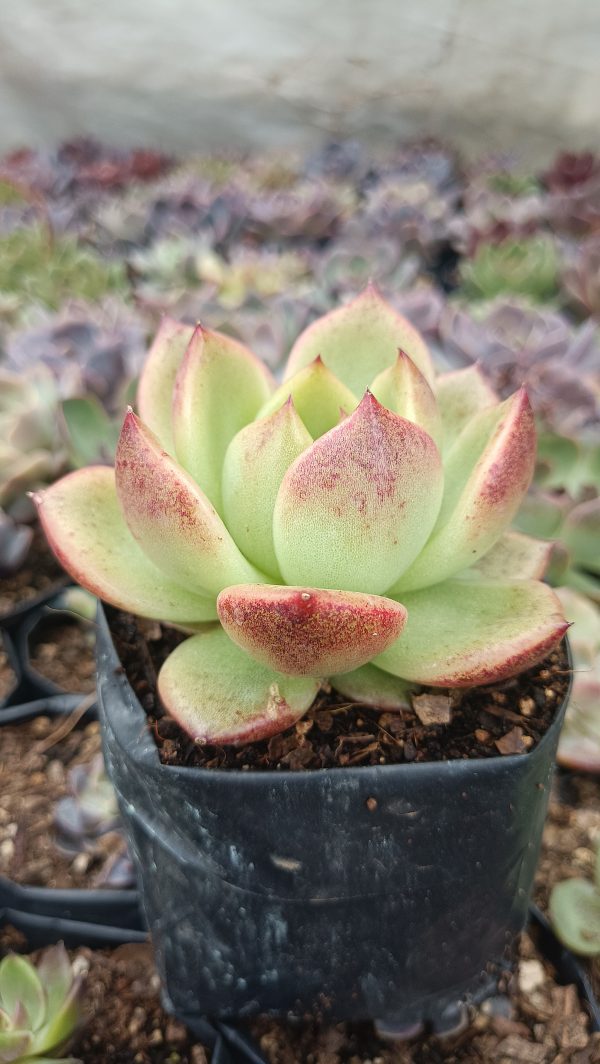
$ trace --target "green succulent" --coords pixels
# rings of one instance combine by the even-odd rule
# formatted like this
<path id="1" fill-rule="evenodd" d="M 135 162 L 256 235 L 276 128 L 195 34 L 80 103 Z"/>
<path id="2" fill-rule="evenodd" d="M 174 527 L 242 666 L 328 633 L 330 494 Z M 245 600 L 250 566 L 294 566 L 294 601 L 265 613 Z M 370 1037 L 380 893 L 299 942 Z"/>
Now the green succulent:
<path id="1" fill-rule="evenodd" d="M 69 298 L 81 298 L 93 301 L 111 291 L 127 290 L 126 276 L 122 264 L 104 262 L 93 253 L 81 247 L 73 236 L 64 235 L 51 238 L 46 228 L 38 225 L 0 235 L 0 313 L 12 318 L 28 304 L 38 303 L 54 309 Z"/>
<path id="2" fill-rule="evenodd" d="M 7 955 L 0 963 L 0 1060 L 6 1064 L 54 1064 L 60 1060 L 69 1064 L 82 1064 L 73 1058 L 62 1058 L 61 1052 L 74 1033 L 82 1017 L 80 1004 L 82 976 L 75 976 L 64 946 L 60 944 L 45 950 L 37 966 L 26 958 L 18 955 Z"/>
<path id="3" fill-rule="evenodd" d="M 586 596 L 569 588 L 564 587 L 556 589 L 566 616 L 573 623 L 568 635 L 573 661 L 573 683 L 571 696 L 559 742 L 558 755 L 559 764 L 577 771 L 600 773 L 600 608 Z"/>
<path id="4" fill-rule="evenodd" d="M 474 300 L 491 299 L 503 294 L 519 295 L 540 303 L 551 301 L 556 296 L 558 288 L 559 262 L 554 241 L 547 235 L 520 239 L 507 239 L 497 244 L 481 243 L 472 259 L 465 259 L 461 266 L 462 292 L 466 298 Z"/>
<path id="5" fill-rule="evenodd" d="M 58 387 L 51 372 L 41 365 L 37 365 L 24 375 L 0 369 L 0 506 L 10 505 L 26 492 L 52 480 L 65 468 L 66 453 L 60 432 Z"/>
<path id="6" fill-rule="evenodd" d="M 454 688 L 494 682 L 531 666 L 559 643 L 567 627 L 556 595 L 541 580 L 549 547 L 507 530 L 530 483 L 534 468 L 536 439 L 533 415 L 524 389 L 500 403 L 475 367 L 435 379 L 429 352 L 420 334 L 370 287 L 350 303 L 313 322 L 294 343 L 281 386 L 245 347 L 223 334 L 164 321 L 141 376 L 137 399 L 138 414 L 127 412 L 117 448 L 115 470 L 96 465 L 70 474 L 36 497 L 40 518 L 58 558 L 77 582 L 118 607 L 195 631 L 165 662 L 158 677 L 159 693 L 167 709 L 197 741 L 236 743 L 281 732 L 306 712 L 324 681 L 344 695 L 384 707 L 404 705 L 406 682 Z"/>
<path id="7" fill-rule="evenodd" d="M 573 878 L 557 883 L 551 892 L 549 905 L 551 922 L 558 937 L 568 948 L 583 956 L 592 957 L 600 955 L 600 851 L 596 858 L 593 880 Z"/>

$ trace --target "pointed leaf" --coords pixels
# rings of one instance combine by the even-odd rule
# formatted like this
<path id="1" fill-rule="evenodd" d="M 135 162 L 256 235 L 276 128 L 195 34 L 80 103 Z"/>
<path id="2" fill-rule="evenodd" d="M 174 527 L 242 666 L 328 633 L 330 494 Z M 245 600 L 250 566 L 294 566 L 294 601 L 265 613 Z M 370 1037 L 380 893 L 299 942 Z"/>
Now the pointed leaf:
<path id="1" fill-rule="evenodd" d="M 448 687 L 461 687 L 495 682 L 523 671 L 537 663 L 559 643 L 567 628 L 558 599 L 549 587 L 536 581 L 480 582 L 449 580 L 437 586 L 402 594 L 402 602 L 408 612 L 407 624 L 399 639 L 373 662 L 377 666 L 411 682 Z"/>
<path id="2" fill-rule="evenodd" d="M 225 521 L 234 539 L 246 556 L 264 572 L 280 577 L 273 541 L 272 527 L 274 506 L 283 476 L 293 461 L 311 445 L 312 439 L 290 400 L 277 412 L 248 425 L 233 438 L 226 453 L 223 470 L 223 504 Z"/>
<path id="3" fill-rule="evenodd" d="M 176 376 L 185 352 L 193 333 L 193 327 L 177 322 L 165 316 L 147 357 L 139 380 L 137 396 L 137 406 L 142 419 L 161 441 L 162 445 L 170 454 L 174 455 L 175 449 L 172 427 L 172 400 Z"/>
<path id="4" fill-rule="evenodd" d="M 492 547 L 511 522 L 527 490 L 534 470 L 536 437 L 533 414 L 525 392 L 521 391 L 498 406 L 482 412 L 463 432 L 450 451 L 444 465 L 444 497 L 433 534 L 416 561 L 394 586 L 394 592 L 401 592 L 437 583 L 472 565 Z"/>
<path id="5" fill-rule="evenodd" d="M 25 1059 L 25 1054 L 29 1052 L 33 1040 L 31 1034 L 27 1032 L 21 1031 L 5 1030 L 7 1031 L 0 1031 L 0 1064 L 10 1064 L 10 1062 L 18 1062 L 18 1064 L 22 1064 Z"/>
<path id="6" fill-rule="evenodd" d="M 35 497 L 40 520 L 51 547 L 62 565 L 78 584 L 119 608 L 144 616 L 182 624 L 212 620 L 217 616 L 213 599 L 193 593 L 173 581 L 150 561 L 129 532 L 117 500 L 114 470 L 101 466 L 77 471 L 63 478 Z"/>
<path id="7" fill-rule="evenodd" d="M 25 958 L 11 953 L 0 962 L 0 1000 L 2 1007 L 11 1017 L 15 1018 L 20 1010 L 23 1015 L 23 1028 L 33 1032 L 43 1023 L 46 1007 L 46 1001 L 43 987 L 35 967 Z"/>
<path id="8" fill-rule="evenodd" d="M 463 369 L 449 372 L 438 377 L 435 383 L 435 392 L 442 423 L 443 444 L 444 450 L 448 450 L 464 429 L 483 409 L 497 405 L 499 399 L 476 364 Z"/>
<path id="9" fill-rule="evenodd" d="M 504 580 L 527 579 L 542 579 L 548 567 L 553 547 L 551 542 L 536 539 L 514 531 L 507 531 L 474 565 L 457 575 L 462 579 L 499 579 Z"/>
<path id="10" fill-rule="evenodd" d="M 441 424 L 435 396 L 425 377 L 405 352 L 399 351 L 396 361 L 376 377 L 370 386 L 370 391 L 380 403 L 398 415 L 420 426 L 439 444 L 441 433 Z"/>
<path id="11" fill-rule="evenodd" d="M 564 523 L 561 534 L 561 538 L 577 565 L 594 573 L 600 574 L 600 497 L 595 497 L 576 506 L 568 515 Z"/>
<path id="12" fill-rule="evenodd" d="M 130 531 L 148 557 L 164 572 L 179 584 L 203 595 L 214 595 L 233 582 L 261 582 L 264 578 L 242 555 L 213 506 L 187 473 L 163 451 L 158 440 L 133 413 L 129 412 L 125 417 L 117 450 L 115 471 L 117 492 L 123 513 Z"/>
<path id="13" fill-rule="evenodd" d="M 346 414 L 356 408 L 358 401 L 356 397 L 324 364 L 320 357 L 281 385 L 262 408 L 258 416 L 264 417 L 281 408 L 291 394 L 296 410 L 313 439 L 317 439 L 339 423 L 342 409 Z"/>
<path id="14" fill-rule="evenodd" d="M 253 419 L 272 391 L 272 380 L 263 364 L 242 345 L 223 334 L 206 330 L 199 325 L 194 332 L 176 377 L 173 401 L 173 428 L 177 459 L 198 484 L 218 511 L 222 512 L 221 487 L 223 461 L 228 445 L 236 434 Z"/>
<path id="15" fill-rule="evenodd" d="M 549 903 L 550 915 L 555 932 L 563 943 L 577 954 L 593 957 L 600 954 L 600 893 L 592 881 L 581 879 L 569 879 L 555 885 L 552 890 Z"/>
<path id="16" fill-rule="evenodd" d="M 59 1049 L 70 1039 L 82 1016 L 81 997 L 83 978 L 80 974 L 73 979 L 69 991 L 58 1008 L 52 1013 L 48 1009 L 48 1021 L 36 1034 L 31 1051 L 37 1054 L 52 1052 Z"/>
<path id="17" fill-rule="evenodd" d="M 192 637 L 178 646 L 164 664 L 159 674 L 158 689 L 164 705 L 185 731 L 198 741 L 234 745 L 267 737 L 288 728 L 307 711 L 317 694 L 319 683 L 312 678 L 285 676 L 263 666 L 243 652 L 220 627 Z"/>
<path id="18" fill-rule="evenodd" d="M 273 525 L 275 551 L 285 582 L 381 594 L 418 555 L 436 520 L 442 492 L 442 473 L 439 453 L 428 433 L 383 407 L 367 392 L 358 409 L 339 425 L 317 441 L 296 460 L 285 475 L 275 505 Z"/>
<path id="19" fill-rule="evenodd" d="M 398 349 L 405 350 L 431 384 L 434 376 L 430 354 L 424 341 L 416 329 L 384 300 L 373 285 L 369 285 L 361 294 L 345 306 L 336 309 L 312 323 L 298 338 L 289 356 L 285 378 L 290 378 L 320 355 L 328 368 L 356 395 L 362 395 L 373 379 L 396 360 Z"/>
<path id="20" fill-rule="evenodd" d="M 386 711 L 395 711 L 410 708 L 409 693 L 412 689 L 410 685 L 371 664 L 367 664 L 353 671 L 329 677 L 329 682 L 334 689 L 345 697 L 353 701 Z"/>
<path id="21" fill-rule="evenodd" d="M 217 600 L 219 617 L 226 632 L 240 647 L 262 664 L 288 675 L 310 675 L 323 677 L 352 670 L 364 664 L 397 638 L 406 620 L 406 610 L 391 600 L 374 595 L 300 587 L 238 585 L 224 590 Z"/>
<path id="22" fill-rule="evenodd" d="M 74 980 L 72 967 L 66 950 L 63 944 L 59 943 L 46 949 L 37 965 L 38 974 L 46 993 L 47 1003 L 47 1012 L 49 1016 L 54 1014 L 65 1001 L 71 990 Z"/>

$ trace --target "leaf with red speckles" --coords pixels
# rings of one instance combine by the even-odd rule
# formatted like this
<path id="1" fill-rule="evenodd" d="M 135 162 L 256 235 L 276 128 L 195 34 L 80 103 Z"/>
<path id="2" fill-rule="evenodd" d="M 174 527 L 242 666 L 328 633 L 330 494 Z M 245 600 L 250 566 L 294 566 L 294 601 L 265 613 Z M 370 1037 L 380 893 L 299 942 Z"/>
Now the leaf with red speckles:
<path id="1" fill-rule="evenodd" d="M 295 461 L 284 476 L 276 501 L 273 522 L 275 552 L 285 581 L 293 585 L 303 584 L 382 594 L 415 559 L 434 526 L 440 504 L 443 482 L 440 455 L 430 436 L 419 427 L 389 411 L 367 392 L 357 410 L 316 442 Z"/>
<path id="2" fill-rule="evenodd" d="M 494 544 L 492 548 L 471 567 L 456 575 L 462 579 L 542 579 L 549 563 L 553 547 L 551 542 L 537 539 L 515 531 L 508 531 Z"/>
<path id="3" fill-rule="evenodd" d="M 205 742 L 235 745 L 268 737 L 288 728 L 307 711 L 317 694 L 319 683 L 313 678 L 284 675 L 263 666 L 239 649 L 220 628 L 214 628 L 187 640 L 178 646 L 163 665 L 158 678 L 159 694 L 167 710 L 194 739 Z"/>
<path id="4" fill-rule="evenodd" d="M 116 492 L 114 471 L 104 465 L 77 471 L 61 479 L 36 498 L 39 516 L 50 545 L 62 565 L 78 584 L 115 606 L 149 618 L 184 624 L 209 621 L 217 618 L 214 599 L 197 594 L 176 583 L 149 560 L 131 534 L 121 513 Z"/>
<path id="5" fill-rule="evenodd" d="M 283 383 L 275 392 L 260 411 L 258 416 L 263 417 L 279 409 L 291 395 L 296 409 L 312 438 L 317 439 L 340 422 L 342 408 L 346 414 L 357 408 L 358 399 L 324 364 L 321 359 L 317 358 L 293 377 Z"/>
<path id="6" fill-rule="evenodd" d="M 369 389 L 380 403 L 398 415 L 420 426 L 439 444 L 441 433 L 441 423 L 434 394 L 426 379 L 408 355 L 400 351 L 394 364 L 383 371 L 375 378 Z"/>
<path id="7" fill-rule="evenodd" d="M 536 581 L 523 580 L 510 582 L 491 581 L 479 582 L 449 580 L 436 586 L 401 594 L 401 600 L 408 613 L 407 624 L 397 642 L 373 660 L 375 665 L 407 681 L 443 687 L 461 687 L 496 682 L 525 670 L 544 658 L 560 641 L 567 628 L 558 598 L 548 586 Z"/>
<path id="8" fill-rule="evenodd" d="M 490 550 L 511 522 L 529 486 L 534 471 L 536 442 L 534 418 L 526 393 L 522 389 L 503 403 L 482 412 L 467 426 L 449 452 L 444 467 L 444 497 L 433 534 L 412 566 L 401 576 L 392 589 L 394 593 L 435 584 L 469 567 Z"/>
<path id="9" fill-rule="evenodd" d="M 406 611 L 402 605 L 380 596 L 303 587 L 252 585 L 239 585 L 224 590 L 218 597 L 217 606 L 220 620 L 230 638 L 257 661 L 284 674 L 317 676 L 324 677 L 353 670 L 366 663 L 376 654 L 396 640 L 406 621 Z"/>
<path id="10" fill-rule="evenodd" d="M 247 558 L 265 572 L 280 579 L 279 569 L 274 549 L 272 527 L 275 502 L 283 476 L 293 461 L 314 442 L 292 404 L 289 400 L 276 412 L 245 427 L 232 440 L 226 453 L 223 470 L 223 505 L 226 524 L 234 539 Z"/>
<path id="11" fill-rule="evenodd" d="M 271 393 L 273 386 L 272 378 L 262 363 L 243 345 L 224 335 L 198 326 L 194 332 L 177 373 L 173 395 L 173 429 L 177 459 L 199 485 L 218 511 L 222 513 L 221 482 L 223 461 L 227 448 L 235 434 L 252 420 Z"/>
<path id="12" fill-rule="evenodd" d="M 409 694 L 412 686 L 371 664 L 367 664 L 349 672 L 328 677 L 331 686 L 339 693 L 352 701 L 387 711 L 410 709 Z"/>
<path id="13" fill-rule="evenodd" d="M 320 355 L 328 368 L 356 395 L 361 395 L 375 377 L 395 362 L 399 348 L 406 352 L 429 382 L 433 382 L 434 374 L 430 354 L 422 337 L 406 318 L 396 312 L 381 296 L 373 285 L 369 285 L 361 294 L 345 306 L 336 309 L 316 320 L 301 334 L 291 351 L 286 368 L 285 379 L 290 378 Z"/>
<path id="14" fill-rule="evenodd" d="M 192 327 L 164 317 L 147 357 L 138 385 L 137 404 L 141 418 L 159 438 L 163 447 L 171 454 L 175 454 L 175 448 L 172 429 L 172 396 L 176 375 L 193 332 Z"/>
<path id="15" fill-rule="evenodd" d="M 473 365 L 466 368 L 440 375 L 435 381 L 435 392 L 442 425 L 443 448 L 447 451 L 463 430 L 481 411 L 498 403 L 498 398 L 477 365 Z"/>
<path id="16" fill-rule="evenodd" d="M 239 581 L 260 582 L 265 577 L 244 558 L 213 506 L 188 474 L 163 451 L 157 438 L 131 411 L 126 415 L 117 448 L 115 469 L 117 492 L 123 513 L 130 531 L 146 555 L 172 579 L 200 594 L 215 595 L 224 587 Z"/>

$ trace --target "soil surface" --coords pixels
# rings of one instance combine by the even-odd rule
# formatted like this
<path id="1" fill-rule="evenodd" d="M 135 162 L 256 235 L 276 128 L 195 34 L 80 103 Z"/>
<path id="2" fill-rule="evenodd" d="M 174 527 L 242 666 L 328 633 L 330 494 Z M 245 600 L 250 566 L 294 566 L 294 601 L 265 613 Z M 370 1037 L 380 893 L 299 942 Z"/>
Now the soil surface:
<path id="1" fill-rule="evenodd" d="M 155 622 L 142 622 L 120 611 L 110 610 L 108 615 L 115 644 L 129 680 L 148 715 L 164 764 L 258 771 L 286 771 L 504 756 L 526 753 L 542 738 L 561 704 L 569 683 L 569 669 L 564 646 L 553 652 L 544 662 L 515 678 L 494 685 L 460 690 L 419 689 L 411 708 L 385 713 L 359 703 L 353 703 L 331 691 L 321 691 L 308 713 L 296 725 L 271 738 L 238 746 L 197 745 L 162 709 L 156 690 L 156 676 L 164 660 L 184 636 Z M 423 723 L 428 698 L 436 711 L 442 699 L 450 723 Z"/>
<path id="2" fill-rule="evenodd" d="M 16 574 L 0 580 L 0 617 L 51 588 L 55 584 L 66 580 L 66 575 L 50 550 L 40 527 L 36 525 L 31 546 L 25 562 Z"/>
<path id="3" fill-rule="evenodd" d="M 42 619 L 30 636 L 30 664 L 34 670 L 67 692 L 90 692 L 95 690 L 95 630 L 92 625 L 81 623 L 75 620 L 64 619 L 58 614 L 56 618 L 50 617 Z"/>
<path id="4" fill-rule="evenodd" d="M 89 764 L 101 749 L 98 721 L 75 727 L 80 712 L 67 717 L 50 719 L 43 716 L 25 724 L 4 726 L 0 731 L 1 752 L 0 767 L 0 873 L 21 884 L 59 888 L 96 888 L 104 885 L 104 878 L 112 863 L 124 850 L 124 842 L 119 832 L 111 831 L 95 839 L 82 840 L 80 852 L 65 853 L 57 844 L 54 822 L 54 809 L 59 799 L 71 793 L 69 786 L 69 771 L 77 764 Z"/>

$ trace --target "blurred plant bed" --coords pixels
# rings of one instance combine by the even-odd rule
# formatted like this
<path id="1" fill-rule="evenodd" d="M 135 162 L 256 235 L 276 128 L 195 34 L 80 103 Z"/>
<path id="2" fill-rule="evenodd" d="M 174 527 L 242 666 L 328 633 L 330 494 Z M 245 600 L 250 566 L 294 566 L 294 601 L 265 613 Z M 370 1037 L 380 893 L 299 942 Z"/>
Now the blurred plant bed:
<path id="1" fill-rule="evenodd" d="M 99 726 L 95 720 L 77 727 L 79 713 L 70 717 L 52 719 L 42 716 L 24 724 L 3 726 L 1 733 L 3 776 L 0 801 L 0 873 L 18 884 L 56 889 L 132 887 L 133 876 L 124 841 L 118 829 L 119 819 L 114 795 L 102 771 Z"/>
<path id="2" fill-rule="evenodd" d="M 95 638 L 93 628 L 74 617 L 70 617 L 58 610 L 55 615 L 51 612 L 41 616 L 28 636 L 29 666 L 36 673 L 63 691 L 88 693 L 95 691 L 95 656 L 94 652 Z"/>
<path id="3" fill-rule="evenodd" d="M 0 579 L 0 618 L 31 601 L 67 580 L 66 575 L 50 550 L 37 522 L 32 528 L 33 536 L 24 561 L 17 570 L 9 575 L 3 575 Z"/>

